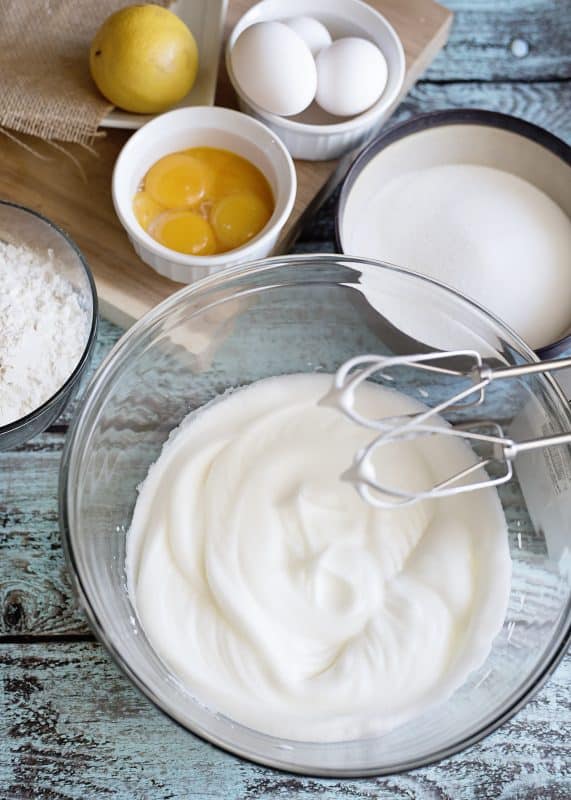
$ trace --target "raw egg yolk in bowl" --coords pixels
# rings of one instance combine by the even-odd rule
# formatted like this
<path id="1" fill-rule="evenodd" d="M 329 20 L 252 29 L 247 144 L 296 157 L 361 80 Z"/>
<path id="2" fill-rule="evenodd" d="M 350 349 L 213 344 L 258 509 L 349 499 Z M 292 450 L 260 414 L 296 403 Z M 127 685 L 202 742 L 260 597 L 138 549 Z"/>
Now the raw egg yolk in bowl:
<path id="1" fill-rule="evenodd" d="M 134 213 L 141 226 L 160 244 L 175 251 L 196 256 L 214 255 L 238 248 L 260 233 L 271 217 L 275 204 L 271 188 L 263 173 L 249 161 L 229 151 L 206 147 L 196 147 L 167 155 L 160 159 L 148 170 L 133 201 Z"/>

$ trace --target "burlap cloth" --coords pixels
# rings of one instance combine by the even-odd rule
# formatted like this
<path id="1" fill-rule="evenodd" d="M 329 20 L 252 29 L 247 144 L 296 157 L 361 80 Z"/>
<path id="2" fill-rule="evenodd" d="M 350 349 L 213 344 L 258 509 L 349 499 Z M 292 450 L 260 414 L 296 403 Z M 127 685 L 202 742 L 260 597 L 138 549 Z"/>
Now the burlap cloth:
<path id="1" fill-rule="evenodd" d="M 134 0 L 0 0 L 0 127 L 7 132 L 37 135 L 44 139 L 89 144 L 98 133 L 98 125 L 113 108 L 99 93 L 89 74 L 89 47 L 94 34 L 108 15 L 122 7 L 133 4 Z M 168 0 L 154 0 L 157 5 L 169 5 Z"/>

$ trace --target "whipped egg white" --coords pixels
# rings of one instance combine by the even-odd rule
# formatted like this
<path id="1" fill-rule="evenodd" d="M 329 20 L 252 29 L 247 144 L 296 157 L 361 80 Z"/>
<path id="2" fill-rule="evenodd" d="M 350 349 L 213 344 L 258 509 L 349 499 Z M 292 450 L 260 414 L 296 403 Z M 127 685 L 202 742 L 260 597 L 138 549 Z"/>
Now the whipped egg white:
<path id="1" fill-rule="evenodd" d="M 509 596 L 511 569 L 505 518 L 495 488 L 387 511 L 366 505 L 352 486 L 339 480 L 357 451 L 371 440 L 372 433 L 345 418 L 338 410 L 317 405 L 331 387 L 332 375 L 302 374 L 263 379 L 232 393 L 188 416 L 167 442 L 140 489 L 127 542 L 127 571 L 130 596 L 146 635 L 156 652 L 200 702 L 257 731 L 297 740 L 332 742 L 380 734 L 448 698 L 485 660 L 504 620 Z M 379 479 L 411 489 L 424 488 L 473 463 L 473 452 L 457 438 L 433 436 L 387 445 L 376 465 Z M 379 417 L 421 411 L 424 407 L 404 394 L 372 384 L 360 386 L 356 406 L 365 415 Z"/>

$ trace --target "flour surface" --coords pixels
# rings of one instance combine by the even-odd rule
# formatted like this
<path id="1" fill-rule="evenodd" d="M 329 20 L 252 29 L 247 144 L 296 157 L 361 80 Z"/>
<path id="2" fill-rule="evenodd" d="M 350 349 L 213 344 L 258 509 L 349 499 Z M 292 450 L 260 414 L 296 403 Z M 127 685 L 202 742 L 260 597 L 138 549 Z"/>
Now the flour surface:
<path id="1" fill-rule="evenodd" d="M 78 296 L 69 282 L 58 273 L 58 266 L 51 251 L 36 252 L 26 247 L 12 245 L 0 241 L 0 426 L 6 425 L 26 415 L 47 401 L 67 380 L 78 363 L 86 344 L 89 322 L 88 315 L 80 304 Z"/>

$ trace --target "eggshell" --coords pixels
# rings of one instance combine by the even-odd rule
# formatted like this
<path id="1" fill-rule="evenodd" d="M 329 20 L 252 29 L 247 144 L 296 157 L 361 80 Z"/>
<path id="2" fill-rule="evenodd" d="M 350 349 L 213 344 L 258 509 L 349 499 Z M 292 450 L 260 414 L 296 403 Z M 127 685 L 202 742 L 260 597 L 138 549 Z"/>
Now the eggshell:
<path id="1" fill-rule="evenodd" d="M 299 16 L 285 21 L 285 24 L 293 30 L 302 38 L 309 48 L 314 58 L 321 49 L 330 45 L 332 41 L 331 36 L 325 25 L 315 18 L 307 16 Z"/>
<path id="2" fill-rule="evenodd" d="M 284 116 L 289 116 L 303 111 L 314 99 L 317 85 L 317 75 L 315 61 L 308 47 L 301 37 L 284 23 L 273 21 L 255 23 L 245 29 L 237 39 L 231 53 L 231 63 L 235 78 L 246 96 L 265 111 Z"/>
<path id="3" fill-rule="evenodd" d="M 321 50 L 316 58 L 317 74 L 317 85 L 316 102 L 326 111 L 337 116 L 350 116 L 362 113 L 378 100 L 386 87 L 388 76 L 388 69 L 386 60 L 380 49 L 367 40 L 356 37 L 347 37 L 335 41 L 328 47 Z"/>

